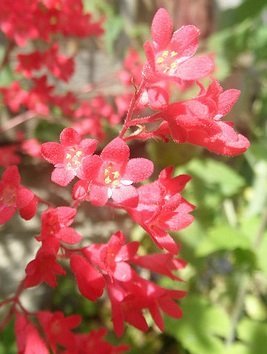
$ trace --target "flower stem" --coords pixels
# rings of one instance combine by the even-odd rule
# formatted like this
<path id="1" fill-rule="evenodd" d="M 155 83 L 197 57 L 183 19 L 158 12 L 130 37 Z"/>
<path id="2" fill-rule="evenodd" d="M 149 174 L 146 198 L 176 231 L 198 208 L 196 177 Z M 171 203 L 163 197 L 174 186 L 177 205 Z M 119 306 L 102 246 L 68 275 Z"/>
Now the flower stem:
<path id="1" fill-rule="evenodd" d="M 140 98 L 145 86 L 145 82 L 144 78 L 143 78 L 130 103 L 129 109 L 126 116 L 123 126 L 119 135 L 120 138 L 123 139 L 123 137 L 127 130 L 129 126 L 129 122 L 131 121 L 135 108 Z"/>
<path id="2" fill-rule="evenodd" d="M 24 113 L 23 113 L 16 116 L 7 122 L 4 126 L 0 128 L 0 132 L 4 132 L 9 130 L 27 121 L 36 117 L 36 113 L 31 111 L 29 111 Z"/>

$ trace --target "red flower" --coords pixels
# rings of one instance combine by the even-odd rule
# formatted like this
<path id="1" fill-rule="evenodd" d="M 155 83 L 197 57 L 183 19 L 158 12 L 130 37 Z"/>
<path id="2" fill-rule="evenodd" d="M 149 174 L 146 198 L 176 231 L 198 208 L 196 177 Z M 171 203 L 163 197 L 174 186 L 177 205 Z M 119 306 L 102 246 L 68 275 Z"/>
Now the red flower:
<path id="1" fill-rule="evenodd" d="M 96 205 L 105 205 L 109 198 L 112 198 L 115 203 L 129 207 L 137 205 L 138 199 L 138 194 L 135 188 L 131 184 L 139 182 L 149 177 L 153 171 L 153 163 L 149 160 L 142 158 L 129 159 L 130 150 L 126 143 L 121 138 L 114 138 L 103 150 L 100 156 L 93 156 L 94 159 L 89 158 L 84 161 L 85 178 L 92 180 L 90 187 L 89 200 Z"/>
<path id="2" fill-rule="evenodd" d="M 213 81 L 207 90 L 202 89 L 198 98 L 178 103 L 170 104 L 167 109 L 158 114 L 166 121 L 161 126 L 155 134 L 158 135 L 171 135 L 174 141 L 181 143 L 187 142 L 193 144 L 205 147 L 211 151 L 220 154 L 232 156 L 245 152 L 250 144 L 246 137 L 235 132 L 232 122 L 224 122 L 220 119 L 229 112 L 239 96 L 239 91 L 233 89 L 224 91 L 217 81 Z"/>
<path id="3" fill-rule="evenodd" d="M 26 106 L 26 102 L 28 97 L 28 92 L 21 88 L 20 84 L 16 81 L 13 81 L 9 87 L 1 88 L 0 89 L 0 90 L 3 95 L 3 99 L 5 104 L 9 107 L 11 111 L 15 113 L 19 111 L 22 105 Z"/>
<path id="4" fill-rule="evenodd" d="M 51 101 L 52 97 L 51 93 L 53 89 L 53 86 L 50 86 L 47 82 L 47 76 L 43 76 L 39 78 L 35 78 L 31 81 L 33 81 L 34 85 L 28 93 L 27 97 L 25 101 L 25 106 L 30 110 L 37 113 L 38 114 L 43 115 L 45 116 L 49 114 L 49 105 Z"/>
<path id="5" fill-rule="evenodd" d="M 30 155 L 28 156 L 37 157 L 41 157 L 41 146 L 40 142 L 36 139 L 34 138 L 30 138 L 32 139 L 25 139 L 21 144 L 21 148 L 24 153 Z"/>
<path id="6" fill-rule="evenodd" d="M 22 218 L 26 220 L 30 219 L 35 215 L 38 201 L 37 197 L 31 191 L 20 184 L 21 178 L 17 166 L 9 166 L 4 172 L 2 176 L 2 180 L 0 182 L 0 224 L 3 224 L 9 220 L 14 214 L 18 210 Z"/>
<path id="7" fill-rule="evenodd" d="M 198 47 L 199 31 L 195 26 L 190 25 L 181 27 L 180 29 L 172 33 L 173 29 L 171 18 L 166 10 L 162 8 L 157 11 L 154 17 L 151 28 L 152 39 L 153 43 L 147 42 L 145 44 L 145 49 L 148 62 L 144 68 L 144 73 L 147 79 L 157 80 L 161 78 L 170 78 L 175 79 L 179 82 L 182 80 L 195 80 L 207 76 L 213 71 L 214 65 L 212 60 L 209 56 L 193 57 Z"/>
<path id="8" fill-rule="evenodd" d="M 141 267 L 146 268 L 155 273 L 167 276 L 174 280 L 182 280 L 172 272 L 182 269 L 186 266 L 186 262 L 179 258 L 175 258 L 173 254 L 169 253 L 157 253 L 141 256 L 136 255 L 132 261 L 133 263 Z"/>
<path id="9" fill-rule="evenodd" d="M 123 283 L 123 288 L 116 288 L 116 284 L 110 283 L 108 287 L 109 299 L 110 297 L 112 308 L 112 319 L 115 333 L 119 336 L 123 335 L 124 326 L 124 322 L 127 322 L 138 329 L 145 332 L 149 329 L 144 315 L 145 308 L 149 310 L 156 324 L 160 330 L 164 330 L 164 325 L 162 317 L 162 311 L 175 318 L 179 318 L 182 316 L 182 312 L 175 300 L 179 299 L 185 296 L 185 292 L 178 290 L 170 290 L 162 288 L 151 282 L 139 277 L 136 273 L 136 275 L 131 282 Z"/>
<path id="10" fill-rule="evenodd" d="M 132 277 L 132 269 L 128 263 L 134 256 L 137 251 L 139 244 L 138 242 L 133 242 L 126 244 L 126 240 L 124 236 L 121 232 L 116 232 L 118 233 L 113 234 L 107 244 L 94 244 L 84 249 L 83 252 L 93 265 L 99 269 L 101 273 L 119 281 L 131 281 Z"/>
<path id="11" fill-rule="evenodd" d="M 15 329 L 16 341 L 18 352 L 18 354 L 49 354 L 50 352 L 46 345 L 44 340 L 41 337 L 37 330 L 34 326 L 28 319 L 28 317 L 16 312 Z"/>
<path id="12" fill-rule="evenodd" d="M 75 350 L 75 334 L 71 331 L 81 323 L 81 318 L 79 315 L 75 315 L 64 317 L 63 313 L 59 311 L 53 313 L 46 311 L 40 311 L 37 313 L 37 317 L 41 326 L 42 326 L 44 332 L 48 343 L 54 353 L 58 353 L 59 346 L 65 348 L 69 350 Z M 74 353 L 74 351 L 71 352 Z"/>
<path id="13" fill-rule="evenodd" d="M 119 354 L 129 349 L 126 345 L 121 345 L 116 347 L 109 343 L 105 341 L 103 337 L 107 334 L 107 330 L 103 328 L 99 329 L 90 331 L 90 333 L 78 334 L 75 335 L 75 342 L 76 340 L 75 348 L 75 354 L 97 353 L 98 354 Z M 65 354 L 73 354 L 74 352 L 69 350 L 62 352 Z"/>
<path id="14" fill-rule="evenodd" d="M 72 227 L 69 227 L 72 223 L 75 217 L 77 210 L 69 207 L 59 207 L 57 208 L 51 208 L 42 213 L 42 227 L 41 234 L 36 238 L 41 241 L 51 238 L 51 237 L 68 244 L 73 244 L 78 243 L 81 239 L 81 235 L 75 231 Z"/>
<path id="15" fill-rule="evenodd" d="M 43 67 L 47 67 L 49 70 L 55 77 L 64 81 L 67 81 L 73 73 L 74 69 L 74 64 L 73 59 L 65 56 L 59 53 L 58 45 L 54 44 L 54 45 L 44 52 L 37 51 L 27 54 L 19 54 L 17 58 L 18 58 L 18 62 L 17 71 L 22 73 L 28 78 L 32 78 L 33 72 L 39 70 Z"/>
<path id="16" fill-rule="evenodd" d="M 81 37 L 102 35 L 103 31 L 101 22 L 93 22 L 90 14 L 84 14 L 84 8 L 81 0 L 45 0 L 40 1 L 34 0 L 26 0 L 14 1 L 0 1 L 0 27 L 7 37 L 15 41 L 20 46 L 24 46 L 29 40 L 42 39 L 48 42 L 53 34 L 60 33 L 66 36 L 76 36 Z"/>
<path id="17" fill-rule="evenodd" d="M 16 146 L 12 145 L 14 146 L 6 146 L 0 147 L 0 166 L 6 167 L 10 165 L 16 165 L 20 163 L 20 157 L 15 153 L 17 153 L 16 149 L 17 150 Z"/>
<path id="18" fill-rule="evenodd" d="M 76 176 L 83 179 L 84 175 L 83 176 L 82 162 L 83 158 L 92 154 L 96 150 L 97 141 L 93 139 L 81 139 L 81 137 L 74 129 L 70 128 L 66 128 L 61 132 L 60 137 L 60 143 L 49 142 L 42 144 L 41 152 L 44 158 L 49 162 L 55 165 L 55 168 L 52 174 L 51 180 L 56 183 L 62 186 L 68 185 L 73 179 Z"/>
<path id="19" fill-rule="evenodd" d="M 18 54 L 17 57 L 18 63 L 16 69 L 17 71 L 23 73 L 24 77 L 31 78 L 32 76 L 32 72 L 35 71 L 39 70 L 42 66 L 42 62 L 43 56 L 41 52 L 37 51 L 27 54 Z"/>
<path id="20" fill-rule="evenodd" d="M 94 301 L 102 296 L 104 289 L 105 285 L 105 281 L 103 275 L 96 269 L 90 264 L 86 258 L 82 256 L 77 254 L 72 254 L 70 260 L 70 265 L 76 279 L 78 287 L 82 295 L 92 301 Z"/>
<path id="21" fill-rule="evenodd" d="M 25 287 L 32 287 L 41 284 L 43 281 L 52 287 L 57 287 L 56 275 L 66 275 L 65 271 L 60 264 L 56 263 L 56 259 L 59 248 L 59 244 L 57 240 L 51 238 L 42 242 L 42 245 L 38 251 L 35 259 L 30 262 L 25 269 L 26 275 L 25 283 Z"/>
<path id="22" fill-rule="evenodd" d="M 178 252 L 178 246 L 167 231 L 169 230 L 178 231 L 188 226 L 193 220 L 193 216 L 189 213 L 195 208 L 183 198 L 179 192 L 184 188 L 185 184 L 189 181 L 190 177 L 185 175 L 178 176 L 173 178 L 171 176 L 173 169 L 169 168 L 161 171 L 159 178 L 156 182 L 142 186 L 138 188 L 139 202 L 136 208 L 131 208 L 127 209 L 132 218 L 146 230 L 152 238 L 155 243 L 161 248 L 165 249 L 174 254 Z"/>
<path id="23" fill-rule="evenodd" d="M 70 259 L 70 265 L 72 270 L 75 275 L 79 289 L 82 295 L 92 301 L 94 301 L 102 295 L 105 285 L 110 281 L 112 284 L 116 281 L 127 282 L 132 280 L 133 272 L 128 262 L 133 258 L 137 250 L 138 246 L 138 242 L 132 242 L 127 244 L 124 235 L 120 232 L 118 232 L 112 236 L 107 244 L 94 244 L 83 249 L 83 255 L 73 254 Z"/>

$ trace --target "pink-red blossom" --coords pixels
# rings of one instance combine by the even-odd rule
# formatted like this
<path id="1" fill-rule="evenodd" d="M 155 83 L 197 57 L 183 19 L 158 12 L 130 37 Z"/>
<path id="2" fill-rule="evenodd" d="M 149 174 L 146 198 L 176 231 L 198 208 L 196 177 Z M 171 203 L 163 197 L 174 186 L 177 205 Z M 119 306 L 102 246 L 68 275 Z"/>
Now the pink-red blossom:
<path id="1" fill-rule="evenodd" d="M 151 28 L 152 42 L 145 42 L 145 48 L 147 59 L 147 63 L 144 67 L 144 74 L 146 79 L 154 81 L 155 80 L 171 78 L 175 80 L 179 83 L 183 80 L 189 81 L 193 80 L 197 80 L 210 74 L 214 68 L 213 60 L 208 56 L 198 56 L 194 57 L 198 46 L 199 36 L 199 30 L 193 25 L 184 26 L 177 30 L 173 34 L 173 27 L 171 19 L 166 9 L 160 8 L 154 16 Z"/>
<path id="2" fill-rule="evenodd" d="M 140 182 L 149 177 L 153 171 L 153 164 L 150 160 L 143 158 L 137 158 L 129 159 L 130 150 L 126 143 L 121 138 L 115 138 L 104 148 L 99 156 L 95 155 L 91 158 L 85 159 L 84 163 L 85 179 L 91 180 L 90 189 L 88 198 L 93 204 L 101 206 L 106 204 L 109 198 L 110 198 L 117 204 L 130 207 L 136 206 L 138 202 L 138 194 L 135 187 L 131 184 Z"/>
<path id="3" fill-rule="evenodd" d="M 74 178 L 76 176 L 80 178 L 84 177 L 82 165 L 82 161 L 86 156 L 90 156 L 95 150 L 97 145 L 97 141 L 93 139 L 82 139 L 80 135 L 72 128 L 65 128 L 60 135 L 60 143 L 49 142 L 42 144 L 41 152 L 43 157 L 49 162 L 53 164 L 56 167 L 52 173 L 51 180 L 61 186 L 65 186 L 69 184 Z"/>
<path id="4" fill-rule="evenodd" d="M 247 150 L 250 144 L 246 137 L 236 132 L 233 127 L 233 122 L 221 120 L 231 109 L 239 97 L 240 91 L 233 89 L 224 91 L 217 81 L 213 81 L 207 89 L 202 88 L 200 94 L 197 98 L 181 102 L 171 104 L 157 115 L 165 120 L 154 134 L 164 137 L 170 135 L 176 143 L 189 143 L 205 147 L 209 150 L 218 154 L 233 156 L 243 153 Z"/>
<path id="5" fill-rule="evenodd" d="M 4 172 L 0 181 L 0 224 L 6 223 L 14 214 L 17 210 L 23 219 L 28 220 L 34 216 L 36 212 L 38 202 L 37 198 L 32 191 L 21 185 L 21 178 L 17 166 L 9 166 Z"/>
<path id="6" fill-rule="evenodd" d="M 167 168 L 160 173 L 158 180 L 152 183 L 138 187 L 139 201 L 137 207 L 127 209 L 131 217 L 147 231 L 157 245 L 161 248 L 165 249 L 174 254 L 178 252 L 178 247 L 176 243 L 167 231 L 178 231 L 186 227 L 192 223 L 193 219 L 191 213 L 194 208 L 194 206 L 188 202 L 181 196 L 180 192 L 191 178 L 186 175 L 172 177 L 173 168 Z"/>

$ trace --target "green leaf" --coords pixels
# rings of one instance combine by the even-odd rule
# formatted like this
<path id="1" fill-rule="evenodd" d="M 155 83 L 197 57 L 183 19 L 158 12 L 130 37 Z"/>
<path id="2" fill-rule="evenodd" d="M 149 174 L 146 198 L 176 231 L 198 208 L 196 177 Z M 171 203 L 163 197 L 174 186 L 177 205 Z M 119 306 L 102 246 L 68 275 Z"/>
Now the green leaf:
<path id="1" fill-rule="evenodd" d="M 0 86 L 2 87 L 9 86 L 14 80 L 14 73 L 9 66 L 4 66 L 0 71 Z"/>
<path id="2" fill-rule="evenodd" d="M 124 27 L 124 23 L 122 18 L 119 16 L 114 16 L 112 17 L 107 19 L 107 21 L 105 23 L 105 38 L 107 49 L 110 53 L 113 53 L 114 49 L 114 44 L 120 33 Z"/>
<path id="3" fill-rule="evenodd" d="M 196 252 L 198 256 L 205 256 L 211 253 L 221 250 L 233 250 L 238 248 L 247 249 L 251 249 L 251 244 L 248 238 L 239 230 L 227 225 L 218 225 L 211 229 L 208 233 L 206 237 L 200 244 Z"/>
<path id="4" fill-rule="evenodd" d="M 151 141 L 147 143 L 147 149 L 151 158 L 157 162 L 157 164 L 163 168 L 169 165 L 173 165 L 176 166 L 185 164 L 189 161 L 201 151 L 200 149 L 194 146 L 187 144 L 179 144 L 172 142 L 165 143 L 163 142 L 157 142 Z"/>
<path id="5" fill-rule="evenodd" d="M 246 296 L 245 303 L 245 308 L 248 315 L 251 319 L 256 320 L 265 320 L 267 316 L 267 309 L 263 302 L 262 303 L 261 299 L 253 295 L 249 294 Z"/>
<path id="6" fill-rule="evenodd" d="M 236 343 L 234 344 L 228 348 L 227 349 L 226 353 L 229 354 L 253 354 L 255 353 L 251 353 L 248 347 L 243 344 L 239 343 Z"/>
<path id="7" fill-rule="evenodd" d="M 262 10 L 266 7 L 266 0 L 258 0 L 255 4 L 255 0 L 244 0 L 239 6 L 232 9 L 227 10 L 222 13 L 221 12 L 220 19 L 221 25 L 223 25 L 223 27 L 228 28 L 237 24 L 247 19 L 252 19 L 258 16 Z"/>
<path id="8" fill-rule="evenodd" d="M 38 124 L 35 130 L 35 136 L 38 140 L 46 142 L 47 141 L 57 141 L 59 140 L 59 136 L 61 132 L 65 127 L 63 124 L 56 123 L 52 123 L 44 120 L 41 120 Z"/>
<path id="9" fill-rule="evenodd" d="M 249 349 L 248 353 L 251 354 L 266 354 L 267 342 L 267 324 L 262 322 L 258 322 L 251 320 L 247 319 L 243 319 L 240 323 L 238 327 L 238 337 L 245 343 L 246 343 Z"/>
<path id="10" fill-rule="evenodd" d="M 14 323 L 12 320 L 5 328 L 3 332 L 1 333 L 0 350 L 0 354 L 15 354 L 17 353 L 16 349 L 14 333 Z"/>
<path id="11" fill-rule="evenodd" d="M 259 160 L 254 165 L 254 171 L 255 175 L 253 183 L 253 186 L 250 197 L 250 201 L 247 212 L 247 216 L 260 215 L 262 212 L 266 203 L 267 199 L 267 161 Z"/>
<path id="12" fill-rule="evenodd" d="M 266 60 L 267 52 L 267 29 L 264 25 L 263 27 L 259 27 L 256 32 L 255 35 L 251 41 L 251 49 L 252 49 L 255 56 L 256 61 Z"/>
<path id="13" fill-rule="evenodd" d="M 225 350 L 222 341 L 216 336 L 225 337 L 229 330 L 229 321 L 228 317 L 222 308 L 210 303 L 199 296 L 191 296 L 182 301 L 182 306 L 184 313 L 183 318 L 179 321 L 168 318 L 166 322 L 166 332 L 176 338 L 191 354 L 205 354 L 209 353 L 220 354 L 225 354 Z"/>
<path id="14" fill-rule="evenodd" d="M 187 165 L 187 169 L 189 173 L 197 177 L 202 180 L 211 188 L 226 197 L 231 196 L 239 192 L 239 190 L 243 187 L 245 183 L 243 178 L 237 174 L 234 170 L 229 167 L 224 163 L 212 159 L 208 159 L 204 160 L 194 159 Z"/>

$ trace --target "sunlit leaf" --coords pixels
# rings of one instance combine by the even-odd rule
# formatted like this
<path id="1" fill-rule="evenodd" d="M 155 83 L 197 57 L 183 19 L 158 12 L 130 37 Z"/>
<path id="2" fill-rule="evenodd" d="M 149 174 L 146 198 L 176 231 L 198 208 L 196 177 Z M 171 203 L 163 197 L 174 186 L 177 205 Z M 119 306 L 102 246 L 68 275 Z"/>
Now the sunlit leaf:
<path id="1" fill-rule="evenodd" d="M 191 354 L 201 354 L 214 353 L 218 354 L 225 353 L 223 342 L 217 337 L 225 337 L 229 330 L 229 321 L 228 317 L 222 308 L 214 305 L 199 296 L 193 296 L 191 295 L 183 301 L 182 306 L 184 314 L 183 319 L 179 321 L 170 319 L 167 320 L 166 331 L 177 339 Z"/>

